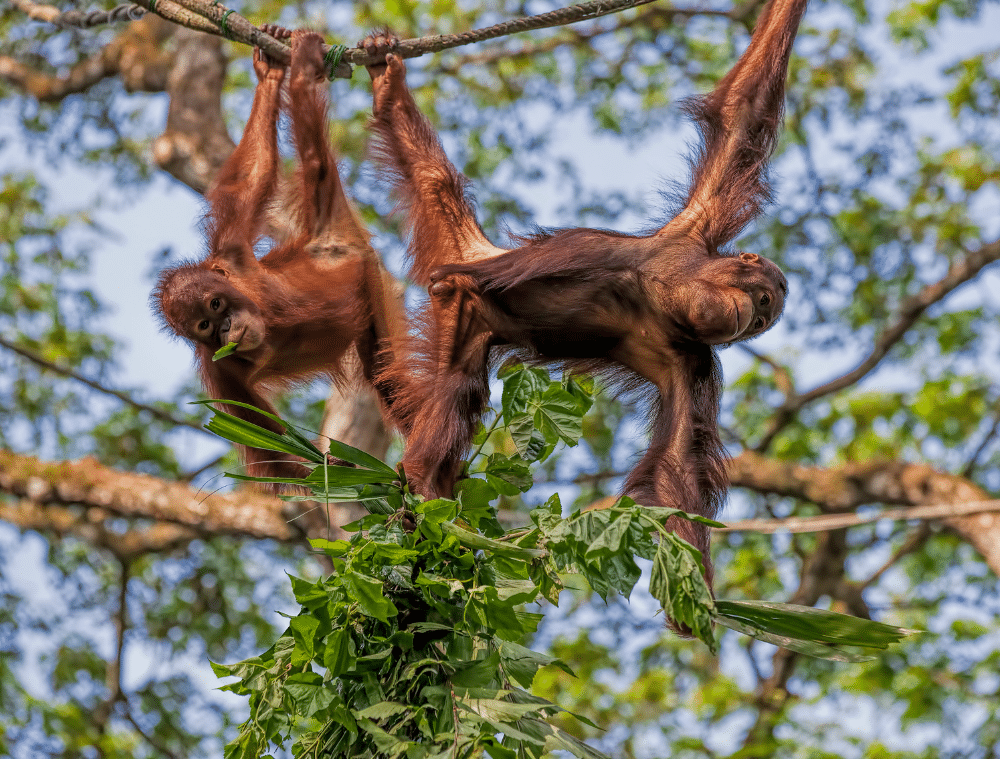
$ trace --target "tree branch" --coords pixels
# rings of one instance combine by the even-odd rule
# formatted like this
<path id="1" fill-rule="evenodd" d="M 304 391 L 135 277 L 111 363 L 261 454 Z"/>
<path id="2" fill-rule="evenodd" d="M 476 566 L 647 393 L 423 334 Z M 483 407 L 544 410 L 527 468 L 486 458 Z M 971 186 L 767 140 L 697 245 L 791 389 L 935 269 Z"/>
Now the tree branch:
<path id="1" fill-rule="evenodd" d="M 564 30 L 564 36 L 553 37 L 515 49 L 493 46 L 481 52 L 450 58 L 448 64 L 437 68 L 442 72 L 456 74 L 463 66 L 489 64 L 505 59 L 529 58 L 539 54 L 551 52 L 561 46 L 570 43 L 588 43 L 595 38 L 607 34 L 611 34 L 634 25 L 642 25 L 652 18 L 666 18 L 672 21 L 673 17 L 690 18 L 697 16 L 715 16 L 740 21 L 746 16 L 748 6 L 752 8 L 763 3 L 757 1 L 725 11 L 701 8 L 681 8 L 659 5 L 645 9 L 634 17 L 603 28 L 594 28 L 583 31 L 575 29 Z"/>
<path id="2" fill-rule="evenodd" d="M 302 535 L 287 522 L 298 514 L 298 506 L 267 495 L 244 490 L 223 494 L 208 494 L 179 483 L 168 482 L 151 476 L 121 472 L 104 466 L 91 457 L 72 462 L 44 462 L 34 457 L 0 450 L 0 492 L 23 499 L 25 504 L 13 510 L 0 504 L 0 516 L 15 524 L 45 531 L 48 526 L 42 522 L 43 511 L 34 512 L 32 524 L 25 524 L 17 515 L 26 506 L 73 506 L 96 511 L 93 517 L 102 520 L 105 513 L 132 518 L 143 518 L 187 528 L 199 536 L 226 535 L 294 542 Z M 334 504 L 329 506 L 336 536 L 343 537 L 336 527 L 356 519 L 357 512 Z M 68 528 L 65 521 L 60 524 L 52 523 L 52 529 Z M 173 540 L 185 539 L 184 533 L 173 533 Z"/>
<path id="3" fill-rule="evenodd" d="M 898 309 L 895 317 L 876 338 L 872 351 L 857 367 L 841 376 L 800 395 L 791 396 L 777 409 L 765 434 L 753 449 L 759 452 L 767 450 L 777 434 L 792 421 L 800 410 L 813 401 L 853 385 L 877 367 L 893 347 L 917 321 L 927 308 L 942 300 L 957 288 L 978 276 L 982 269 L 1000 259 L 1000 241 L 994 241 L 952 262 L 946 276 L 939 281 L 925 286 L 917 293 L 903 300 Z"/>
<path id="4" fill-rule="evenodd" d="M 187 427 L 208 434 L 201 424 L 176 417 L 168 412 L 135 400 L 125 392 L 109 388 L 76 372 L 68 367 L 64 367 L 49 361 L 33 351 L 20 346 L 0 336 L 0 345 L 49 371 L 75 380 L 99 392 L 114 397 L 132 407 L 148 413 L 156 418 L 176 426 Z"/>
<path id="5" fill-rule="evenodd" d="M 830 531 L 868 524 L 884 520 L 898 521 L 921 520 L 938 520 L 959 516 L 1000 512 L 1000 498 L 991 500 L 918 506 L 882 510 L 878 512 L 865 514 L 826 514 L 809 517 L 789 517 L 781 519 L 748 519 L 731 522 L 724 528 L 717 528 L 716 532 L 731 532 L 750 531 L 768 534 L 780 532 L 797 533 L 810 533 Z"/>
<path id="6" fill-rule="evenodd" d="M 167 122 L 163 133 L 154 140 L 152 147 L 153 159 L 157 166 L 198 193 L 204 193 L 215 175 L 236 146 L 226 128 L 221 97 L 226 75 L 227 63 L 220 38 L 207 36 L 183 27 L 177 30 L 174 41 L 174 58 L 165 86 L 169 99 Z"/>
<path id="7" fill-rule="evenodd" d="M 775 494 L 812 502 L 820 506 L 824 511 L 849 512 L 864 504 L 880 503 L 904 506 L 928 506 L 944 504 L 979 504 L 991 500 L 989 494 L 965 478 L 936 470 L 927 465 L 899 461 L 851 463 L 831 468 L 812 467 L 774 460 L 753 452 L 745 452 L 732 460 L 729 467 L 732 484 L 764 494 Z M 937 517 L 981 554 L 994 573 L 1000 576 L 1000 511 L 977 508 L 974 513 Z"/>
<path id="8" fill-rule="evenodd" d="M 18 499 L 9 503 L 0 499 L 0 520 L 24 530 L 31 530 L 62 538 L 72 537 L 115 555 L 121 561 L 130 561 L 145 554 L 168 552 L 183 546 L 199 536 L 194 530 L 173 524 L 161 523 L 146 525 L 140 530 L 121 531 L 108 529 L 105 524 L 107 513 L 98 507 L 73 509 L 62 506 L 41 505 L 29 499 Z"/>
<path id="9" fill-rule="evenodd" d="M 514 19 L 488 27 L 459 34 L 430 36 L 405 40 L 401 40 L 394 53 L 404 58 L 410 58 L 526 31 L 553 27 L 593 19 L 650 3 L 655 0 L 593 0 L 588 2 L 551 11 L 546 13 Z M 286 63 L 290 62 L 290 47 L 261 31 L 246 19 L 230 9 L 207 0 L 136 0 L 142 7 L 174 22 L 261 49 L 276 60 Z M 382 58 L 369 56 L 365 50 L 356 47 L 343 50 L 339 65 L 330 73 L 332 77 L 351 78 L 351 66 L 364 66 L 379 62 Z M 687 9 L 670 9 L 670 13 L 692 15 L 723 15 L 739 19 L 760 4 L 754 0 L 729 13 L 719 11 Z M 332 46 L 325 46 L 324 53 L 329 52 Z"/>
<path id="10" fill-rule="evenodd" d="M 63 76 L 45 74 L 8 56 L 0 56 L 0 78 L 41 102 L 60 101 L 69 95 L 85 91 L 105 78 L 121 75 L 127 91 L 158 92 L 164 90 L 167 74 L 167 64 L 172 57 L 160 49 L 160 42 L 173 31 L 170 25 L 154 18 L 148 18 L 135 23 L 95 55 L 76 64 Z"/>
<path id="11" fill-rule="evenodd" d="M 141 19 L 145 13 L 145 9 L 133 4 L 120 5 L 108 11 L 101 10 L 81 11 L 74 9 L 63 11 L 54 6 L 37 3 L 27 0 L 11 0 L 13 6 L 24 13 L 33 20 L 44 21 L 59 26 L 70 26 L 80 28 L 88 28 L 93 26 L 128 21 L 135 21 Z"/>

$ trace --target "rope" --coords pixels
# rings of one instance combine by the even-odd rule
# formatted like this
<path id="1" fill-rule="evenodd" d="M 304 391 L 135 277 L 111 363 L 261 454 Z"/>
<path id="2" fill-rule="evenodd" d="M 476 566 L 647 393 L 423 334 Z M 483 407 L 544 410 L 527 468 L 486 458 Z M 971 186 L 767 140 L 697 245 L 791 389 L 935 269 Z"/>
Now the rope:
<path id="1" fill-rule="evenodd" d="M 120 5 L 106 11 L 102 10 L 83 11 L 75 10 L 62 11 L 53 6 L 36 3 L 29 0 L 14 0 L 13 5 L 33 19 L 48 22 L 61 27 L 89 28 L 94 26 L 138 20 L 146 14 L 146 9 L 134 3 Z M 151 5 L 155 6 L 156 0 L 151 0 Z"/>
<path id="2" fill-rule="evenodd" d="M 138 0 L 138 4 L 118 6 L 110 11 L 93 11 L 86 13 L 75 11 L 60 12 L 56 7 L 40 5 L 30 0 L 13 0 L 13 4 L 32 18 L 58 24 L 84 27 L 141 18 L 146 11 L 153 12 L 170 21 L 252 46 L 257 46 L 274 59 L 286 63 L 290 62 L 290 47 L 262 32 L 233 10 L 225 10 L 218 0 Z M 587 2 L 532 16 L 518 18 L 462 34 L 430 36 L 400 41 L 395 53 L 406 59 L 526 31 L 552 27 L 600 17 L 651 3 L 656 0 L 592 0 Z M 329 48 L 325 56 L 331 77 L 351 78 L 351 65 L 368 65 L 380 62 L 379 58 L 371 57 L 362 49 L 337 45 Z"/>
<path id="3" fill-rule="evenodd" d="M 596 18 L 654 2 L 656 0 L 592 0 L 592 1 L 536 15 L 513 19 L 492 26 L 455 35 L 444 35 L 401 41 L 400 50 L 413 50 L 415 55 L 457 47 L 526 31 L 563 25 L 589 19 Z M 403 57 L 411 57 L 402 52 Z"/>

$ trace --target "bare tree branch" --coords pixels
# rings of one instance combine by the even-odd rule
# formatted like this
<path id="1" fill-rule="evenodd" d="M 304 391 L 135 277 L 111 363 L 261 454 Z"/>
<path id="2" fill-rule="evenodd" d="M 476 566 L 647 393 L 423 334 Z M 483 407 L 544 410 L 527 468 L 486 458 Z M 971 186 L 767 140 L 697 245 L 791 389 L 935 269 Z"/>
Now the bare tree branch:
<path id="1" fill-rule="evenodd" d="M 186 427 L 208 434 L 201 424 L 176 417 L 161 409 L 137 401 L 125 392 L 109 388 L 76 372 L 68 367 L 64 367 L 49 361 L 33 351 L 19 346 L 5 338 L 0 337 L 0 345 L 45 369 L 65 377 L 71 378 L 99 392 L 112 396 L 137 409 L 148 413 L 156 418 L 174 425 Z"/>
<path id="2" fill-rule="evenodd" d="M 512 49 L 497 45 L 479 52 L 450 58 L 448 64 L 438 67 L 438 71 L 454 74 L 467 65 L 491 64 L 503 59 L 523 59 L 550 52 L 566 44 L 588 43 L 595 38 L 635 26 L 647 25 L 653 20 L 665 19 L 669 25 L 676 18 L 710 17 L 715 16 L 739 22 L 743 22 L 763 4 L 763 0 L 753 0 L 726 11 L 703 8 L 680 8 L 659 3 L 651 7 L 647 7 L 631 18 L 618 21 L 608 26 L 584 30 L 566 28 L 560 35 Z"/>
<path id="3" fill-rule="evenodd" d="M 903 300 L 895 316 L 876 338 L 872 351 L 858 366 L 841 376 L 800 395 L 790 396 L 775 412 L 767 431 L 754 448 L 758 452 L 767 450 L 776 435 L 791 422 L 802 408 L 813 401 L 853 385 L 877 367 L 893 347 L 917 321 L 927 308 L 942 300 L 953 291 L 974 278 L 987 266 L 1000 259 L 1000 241 L 994 241 L 952 262 L 947 275 L 938 282 L 924 286 L 919 292 Z"/>
<path id="4" fill-rule="evenodd" d="M 121 531 L 108 529 L 105 523 L 108 513 L 98 508 L 68 508 L 62 505 L 55 506 L 43 505 L 28 499 L 19 499 L 11 501 L 0 500 L 0 520 L 24 530 L 31 530 L 62 538 L 71 537 L 108 551 L 123 561 L 129 561 L 144 554 L 168 552 L 181 547 L 197 537 L 198 533 L 191 529 L 173 524 L 161 523 L 146 525 L 140 530 Z"/>
<path id="5" fill-rule="evenodd" d="M 74 9 L 63 11 L 55 6 L 32 2 L 32 0 L 11 0 L 13 6 L 24 13 L 33 20 L 43 21 L 60 26 L 71 26 L 81 28 L 87 28 L 98 25 L 114 23 L 125 21 L 135 21 L 141 19 L 145 13 L 145 9 L 133 4 L 124 4 L 106 11 L 102 10 L 82 11 Z"/>
<path id="6" fill-rule="evenodd" d="M 809 517 L 790 517 L 782 519 L 750 519 L 731 522 L 724 528 L 717 528 L 716 532 L 731 532 L 750 531 L 768 534 L 780 532 L 797 533 L 810 533 L 836 530 L 886 520 L 897 521 L 920 520 L 936 520 L 968 515 L 1000 512 L 1000 498 L 977 502 L 940 504 L 889 509 L 861 515 L 855 514 L 827 514 Z"/>
<path id="7" fill-rule="evenodd" d="M 120 75 L 128 91 L 161 92 L 165 86 L 171 55 L 162 49 L 162 42 L 176 30 L 173 26 L 153 16 L 132 24 L 120 35 L 95 55 L 74 65 L 67 74 L 60 76 L 43 73 L 9 56 L 0 56 L 0 78 L 20 90 L 43 102 L 59 101 L 71 94 L 82 92 L 106 78 Z"/>
<path id="8" fill-rule="evenodd" d="M 235 148 L 225 124 L 221 96 L 226 74 L 227 63 L 220 39 L 182 28 L 176 33 L 174 59 L 164 87 L 170 99 L 165 131 L 153 141 L 152 152 L 156 165 L 198 193 L 204 193 L 218 170 Z"/>

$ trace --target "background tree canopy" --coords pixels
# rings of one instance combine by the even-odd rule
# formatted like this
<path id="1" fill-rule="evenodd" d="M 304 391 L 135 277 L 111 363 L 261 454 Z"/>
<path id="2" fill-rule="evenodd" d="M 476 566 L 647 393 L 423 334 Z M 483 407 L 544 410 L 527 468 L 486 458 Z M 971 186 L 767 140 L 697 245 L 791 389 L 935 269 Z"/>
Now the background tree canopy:
<path id="1" fill-rule="evenodd" d="M 813 0 L 796 43 L 789 76 L 786 130 L 775 162 L 776 204 L 738 243 L 781 264 L 792 290 L 781 325 L 747 347 L 723 352 L 727 383 L 722 419 L 734 486 L 715 544 L 718 594 L 822 606 L 934 633 L 908 639 L 874 662 L 854 666 L 811 660 L 729 633 L 719 655 L 667 633 L 648 595 L 604 602 L 582 594 L 551 609 L 536 640 L 578 673 L 547 667 L 534 680 L 534 691 L 606 728 L 600 732 L 568 719 L 565 729 L 621 756 L 991 757 L 1000 754 L 1000 510 L 995 499 L 1000 487 L 1000 121 L 1000 10 L 995 2 L 832 3 Z M 15 0 L 0 11 L 0 567 L 0 755 L 108 757 L 215 755 L 246 714 L 244 700 L 219 694 L 207 659 L 231 663 L 267 648 L 293 608 L 285 571 L 316 578 L 324 567 L 306 552 L 305 536 L 326 536 L 326 514 L 244 491 L 216 493 L 219 472 L 238 466 L 226 447 L 199 429 L 205 417 L 187 348 L 160 336 L 144 301 L 156 270 L 197 251 L 198 196 L 232 147 L 250 105 L 250 49 L 146 15 L 142 20 L 84 29 L 45 24 L 43 7 Z M 670 180 L 684 177 L 681 98 L 710 88 L 742 51 L 762 2 L 674 6 L 662 0 L 620 14 L 438 53 L 410 62 L 411 84 L 457 163 L 474 181 L 485 229 L 496 241 L 539 224 L 646 228 L 669 214 Z M 248 2 L 234 7 L 253 22 L 316 27 L 331 41 L 352 44 L 371 27 L 387 24 L 403 37 L 461 32 L 558 6 L 540 3 Z M 564 504 L 590 504 L 615 493 L 632 457 L 644 448 L 643 424 L 628 399 L 600 399 L 585 419 L 585 443 L 552 456 L 533 491 L 503 503 L 513 520 L 558 489 Z M 391 269 L 401 274 L 400 245 L 384 186 L 364 162 L 370 91 L 366 75 L 331 83 L 331 128 L 345 175 Z M 369 398 L 317 386 L 285 398 L 282 412 L 306 425 L 382 456 L 390 442 Z M 356 511 L 338 506 L 330 515 L 335 525 L 353 520 Z"/>

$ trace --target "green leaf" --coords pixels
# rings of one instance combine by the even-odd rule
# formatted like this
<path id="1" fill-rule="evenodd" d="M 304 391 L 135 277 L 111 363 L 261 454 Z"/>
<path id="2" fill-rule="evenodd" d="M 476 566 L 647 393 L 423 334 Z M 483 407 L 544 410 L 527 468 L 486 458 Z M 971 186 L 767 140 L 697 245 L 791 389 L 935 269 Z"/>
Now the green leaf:
<path id="1" fill-rule="evenodd" d="M 376 471 L 363 469 L 324 464 L 319 464 L 305 479 L 306 484 L 313 486 L 328 484 L 335 487 L 340 486 L 350 486 L 362 484 L 388 484 L 399 478 L 394 472 Z"/>
<path id="2" fill-rule="evenodd" d="M 222 438 L 238 444 L 261 449 L 289 453 L 318 462 L 322 460 L 322 455 L 317 456 L 297 443 L 289 437 L 271 432 L 222 411 L 214 410 L 214 417 L 205 425 L 206 429 Z"/>
<path id="3" fill-rule="evenodd" d="M 404 713 L 411 708 L 404 704 L 388 701 L 382 701 L 362 710 L 355 712 L 356 716 L 374 720 L 380 720 L 400 714 Z"/>
<path id="4" fill-rule="evenodd" d="M 349 631 L 344 628 L 334 630 L 326 636 L 323 663 L 333 678 L 353 669 L 356 661 L 356 653 L 354 643 Z"/>
<path id="5" fill-rule="evenodd" d="M 459 505 L 456 501 L 449 499 L 439 498 L 422 502 L 415 507 L 415 512 L 424 516 L 423 523 L 429 523 L 438 524 L 455 519 L 458 514 L 458 509 Z"/>
<path id="6" fill-rule="evenodd" d="M 391 476 L 393 480 L 399 478 L 398 474 L 392 467 L 366 452 L 336 440 L 330 440 L 329 451 L 332 456 L 356 465 L 356 466 L 382 472 Z"/>
<path id="7" fill-rule="evenodd" d="M 230 355 L 238 350 L 239 344 L 234 342 L 229 342 L 214 353 L 212 357 L 213 362 L 217 361 Z"/>
<path id="8" fill-rule="evenodd" d="M 711 592 L 703 575 L 699 552 L 673 533 L 661 534 L 659 545 L 654 558 L 649 592 L 659 601 L 670 618 L 690 629 L 695 636 L 707 644 L 714 654 L 717 644 L 711 625 L 714 603 Z"/>
<path id="9" fill-rule="evenodd" d="M 490 537 L 497 537 L 504 534 L 504 530 L 497 518 L 497 513 L 492 501 L 498 497 L 498 491 L 487 481 L 474 476 L 460 480 L 455 486 L 455 495 L 459 503 L 461 516 L 474 528 L 483 532 Z"/>
<path id="10" fill-rule="evenodd" d="M 384 596 L 383 582 L 352 570 L 342 577 L 349 596 L 358 603 L 363 613 L 387 624 L 389 616 L 396 616 L 397 610 L 394 604 Z"/>
<path id="11" fill-rule="evenodd" d="M 323 585 L 322 580 L 313 582 L 289 575 L 294 596 L 297 602 L 304 607 L 314 607 L 320 603 L 325 603 L 329 597 L 329 592 Z"/>
<path id="12" fill-rule="evenodd" d="M 869 652 L 881 650 L 909 635 L 919 632 L 812 607 L 757 601 L 717 601 L 714 617 L 718 623 L 758 639 L 814 657 L 847 662 L 857 662 L 873 659 Z M 860 649 L 862 653 L 851 650 Z"/>
<path id="13" fill-rule="evenodd" d="M 452 682 L 457 686 L 468 688 L 483 687 L 498 679 L 499 674 L 500 654 L 495 651 L 483 659 L 469 662 L 457 663 L 456 671 L 452 678 Z"/>
<path id="14" fill-rule="evenodd" d="M 515 611 L 513 602 L 501 598 L 496 588 L 486 586 L 478 588 L 476 592 L 472 593 L 466 603 L 466 615 L 470 617 L 474 614 L 481 625 L 498 638 L 510 641 L 520 640 L 528 631 L 522 626 L 518 615 Z"/>
<path id="15" fill-rule="evenodd" d="M 614 509 L 625 508 L 638 508 L 642 514 L 656 520 L 661 526 L 669 517 L 677 517 L 712 527 L 721 528 L 727 527 L 724 523 L 702 516 L 671 507 L 651 507 L 638 504 L 628 496 L 623 496 L 610 508 Z"/>
<path id="16" fill-rule="evenodd" d="M 344 555 L 351 549 L 351 543 L 346 540 L 337 540 L 331 541 L 320 538 L 309 539 L 310 545 L 317 551 L 322 551 L 332 557 L 339 557 Z"/>
<path id="17" fill-rule="evenodd" d="M 544 707 L 536 704 L 520 704 L 497 699 L 463 697 L 456 700 L 458 705 L 477 714 L 493 724 L 498 724 L 514 723 L 528 715 L 537 713 Z"/>
<path id="18" fill-rule="evenodd" d="M 324 463 L 325 458 L 316 446 L 296 429 L 274 414 L 267 412 L 252 405 L 237 401 L 214 399 L 193 402 L 202 405 L 213 403 L 222 403 L 247 409 L 279 423 L 285 430 L 284 435 L 278 435 L 244 420 L 237 420 L 245 427 L 251 428 L 259 433 L 266 433 L 297 446 L 297 450 L 293 452 L 314 463 Z M 213 408 L 216 417 L 225 415 L 231 419 L 237 419 Z M 305 451 L 299 454 L 298 451 Z"/>
<path id="19" fill-rule="evenodd" d="M 311 672 L 291 674 L 284 683 L 284 689 L 295 702 L 298 711 L 303 717 L 310 718 L 322 719 L 328 709 L 339 697 L 331 687 L 325 684 L 318 674 Z"/>
<path id="20" fill-rule="evenodd" d="M 545 747 L 547 751 L 566 750 L 580 759 L 611 759 L 608 755 L 590 746 L 554 725 L 546 724 L 550 732 L 545 741 Z"/>
<path id="21" fill-rule="evenodd" d="M 506 674 L 525 688 L 530 688 L 538 669 L 545 666 L 552 665 L 556 666 L 571 676 L 575 676 L 572 670 L 561 660 L 534 651 L 512 641 L 502 640 L 498 648 L 501 659 L 501 666 Z"/>
<path id="22" fill-rule="evenodd" d="M 455 536 L 462 545 L 473 550 L 483 550 L 511 557 L 521 558 L 528 561 L 545 556 L 545 550 L 525 548 L 510 543 L 497 541 L 466 530 L 451 522 L 442 522 L 441 527 L 445 533 Z"/>
<path id="23" fill-rule="evenodd" d="M 498 377 L 503 380 L 503 387 L 501 399 L 502 414 L 505 424 L 509 427 L 512 421 L 517 414 L 525 412 L 535 399 L 539 398 L 549 384 L 549 376 L 545 370 L 535 367 L 526 367 L 522 365 L 516 365 L 511 367 L 505 367 L 498 373 Z"/>
<path id="24" fill-rule="evenodd" d="M 316 618 L 309 616 L 296 616 L 289 621 L 289 628 L 295 641 L 295 647 L 291 660 L 293 665 L 300 665 L 311 660 L 315 654 L 315 637 L 320 624 Z"/>
<path id="25" fill-rule="evenodd" d="M 562 379 L 562 386 L 576 401 L 578 405 L 578 410 L 581 416 L 585 415 L 588 410 L 592 407 L 596 390 L 594 379 L 589 376 L 566 372 Z"/>
<path id="26" fill-rule="evenodd" d="M 490 483 L 494 485 L 502 494 L 512 496 L 530 489 L 533 484 L 533 480 L 530 469 L 522 459 L 509 457 L 499 453 L 493 453 L 488 458 L 485 473 Z"/>
<path id="27" fill-rule="evenodd" d="M 545 437 L 535 426 L 534 415 L 526 412 L 515 413 L 507 426 L 507 430 L 510 435 L 518 454 L 527 461 L 534 461 L 544 452 L 546 445 Z"/>
<path id="28" fill-rule="evenodd" d="M 518 754 L 513 750 L 506 747 L 498 740 L 492 736 L 481 739 L 487 754 L 493 759 L 518 759 Z"/>
<path id="29" fill-rule="evenodd" d="M 544 393 L 540 403 L 535 412 L 535 426 L 539 428 L 549 442 L 555 442 L 558 438 L 572 446 L 576 445 L 583 431 L 580 404 L 576 398 L 557 384 L 553 384 Z"/>
<path id="30" fill-rule="evenodd" d="M 392 759 L 402 755 L 412 744 L 411 742 L 402 740 L 392 735 L 376 725 L 375 723 L 367 719 L 358 719 L 358 725 L 371 736 L 378 750 Z"/>

